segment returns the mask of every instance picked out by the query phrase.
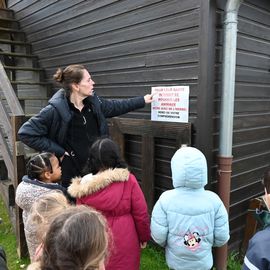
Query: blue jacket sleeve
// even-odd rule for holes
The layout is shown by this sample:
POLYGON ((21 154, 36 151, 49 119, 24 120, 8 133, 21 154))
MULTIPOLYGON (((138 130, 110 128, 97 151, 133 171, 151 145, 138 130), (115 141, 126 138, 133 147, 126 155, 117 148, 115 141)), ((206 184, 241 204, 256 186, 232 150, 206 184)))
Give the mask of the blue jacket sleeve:
POLYGON ((151 235, 154 241, 160 245, 160 246, 165 247, 167 241, 168 229, 168 225, 167 216, 166 212, 162 203, 162 194, 161 196, 155 205, 152 212, 151 223, 151 235))
POLYGON ((62 156, 65 152, 64 148, 62 147, 54 141, 49 138, 49 129, 51 128, 51 124, 53 111, 52 106, 48 105, 40 111, 40 113, 32 117, 26 122, 22 125, 18 132, 18 136, 23 143, 34 149, 38 151, 45 151, 49 152, 54 153, 58 156, 62 156))
POLYGON ((215 247, 219 247, 224 245, 225 244, 226 244, 230 237, 229 232, 229 222, 227 210, 222 202, 218 196, 218 201, 219 201, 215 216, 214 233, 214 241, 213 246, 215 247))
POLYGON ((105 117, 108 118, 121 115, 140 108, 143 108, 145 105, 144 96, 139 96, 141 97, 128 98, 130 99, 112 100, 104 99, 100 97, 98 97, 99 101, 101 104, 101 109, 105 117))

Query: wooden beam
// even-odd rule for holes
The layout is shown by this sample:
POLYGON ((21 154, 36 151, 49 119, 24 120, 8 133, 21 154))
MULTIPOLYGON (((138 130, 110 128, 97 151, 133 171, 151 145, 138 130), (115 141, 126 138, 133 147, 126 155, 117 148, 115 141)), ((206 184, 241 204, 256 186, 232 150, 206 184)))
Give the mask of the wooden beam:
POLYGON ((143 119, 134 119, 115 117, 110 121, 116 125, 117 125, 120 132, 124 134, 143 135, 150 135, 154 137, 158 137, 172 139, 177 139, 179 144, 191 144, 190 136, 191 137, 191 123, 185 123, 163 122, 154 121, 143 119))
POLYGON ((9 115, 2 101, 0 99, 0 114, 1 116, 0 121, 4 129, 8 136, 9 137, 11 136, 12 132, 11 124, 9 115))
MULTIPOLYGON (((11 119, 13 134, 13 145, 14 155, 13 153, 14 162, 13 160, 14 166, 14 177, 12 180, 15 190, 20 182, 25 173, 25 161, 23 153, 17 151, 17 141, 19 141, 18 136, 18 131, 20 127, 24 122, 25 120, 24 116, 12 116, 11 119)), ((17 248, 17 252, 19 257, 24 257, 28 256, 28 251, 24 233, 24 230, 22 216, 22 212, 16 204, 15 211, 16 209, 16 230, 17 248)))
POLYGON ((1 128, 0 129, 0 147, 1 153, 3 157, 6 167, 8 171, 8 174, 11 179, 14 178, 14 166, 11 151, 10 153, 9 147, 6 140, 1 128))
POLYGON ((13 88, 7 75, 1 61, 0 62, 0 88, 2 91, 6 99, 12 114, 15 115, 24 115, 24 112, 21 106, 13 88))
POLYGON ((0 0, 0 8, 6 8, 6 1, 4 0, 0 0))
POLYGON ((110 121, 110 134, 113 139, 118 145, 120 147, 120 151, 123 158, 125 159, 125 146, 124 135, 121 131, 120 129, 117 121, 112 121, 114 120, 110 121))
POLYGON ((155 148, 154 144, 154 140, 152 136, 147 135, 142 137, 142 180, 141 187, 145 196, 147 203, 149 212, 153 212, 152 211, 154 204, 154 177, 155 173, 154 158, 154 148, 155 148))

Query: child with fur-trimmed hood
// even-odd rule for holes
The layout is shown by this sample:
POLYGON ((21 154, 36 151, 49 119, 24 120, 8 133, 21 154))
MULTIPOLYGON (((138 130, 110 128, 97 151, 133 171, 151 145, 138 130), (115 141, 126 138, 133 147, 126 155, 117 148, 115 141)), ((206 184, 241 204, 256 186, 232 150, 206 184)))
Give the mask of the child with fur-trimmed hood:
POLYGON ((145 247, 147 242, 150 238, 150 223, 145 199, 143 194, 134 175, 129 172, 125 163, 121 160, 118 147, 113 141, 107 138, 103 138, 96 141, 91 147, 88 168, 88 174, 81 178, 74 178, 71 185, 68 189, 69 194, 77 199, 77 204, 83 204, 94 208, 99 211, 106 217, 112 236, 112 242, 110 246, 110 252, 106 268, 106 270, 139 270, 140 260, 140 249, 145 247))
POLYGON ((155 205, 152 213, 151 226, 151 234, 156 243, 164 247, 166 252, 166 261, 170 269, 179 270, 195 270, 193 269, 208 270, 213 266, 212 247, 219 247, 225 244, 229 239, 229 232, 228 215, 226 209, 218 195, 213 192, 203 189, 207 182, 207 165, 205 157, 198 149, 192 147, 182 146, 174 155, 171 161, 172 178, 174 189, 163 193, 155 205))

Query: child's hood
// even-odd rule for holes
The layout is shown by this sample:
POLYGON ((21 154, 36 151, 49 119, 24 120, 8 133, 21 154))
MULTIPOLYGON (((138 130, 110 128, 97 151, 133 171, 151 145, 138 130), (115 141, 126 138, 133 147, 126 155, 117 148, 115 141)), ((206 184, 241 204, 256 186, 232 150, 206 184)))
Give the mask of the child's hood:
POLYGON ((128 181, 129 177, 129 171, 126 169, 118 168, 114 168, 116 169, 109 169, 105 171, 95 175, 89 174, 81 178, 82 177, 77 177, 73 179, 72 180, 72 184, 68 187, 68 192, 72 197, 79 198, 87 196, 104 189, 113 183, 122 182, 128 181))
POLYGON ((207 183, 207 164, 206 159, 202 152, 195 148, 191 147, 184 146, 177 150, 171 160, 172 179, 174 188, 181 187, 185 187, 195 189, 203 188, 207 183))

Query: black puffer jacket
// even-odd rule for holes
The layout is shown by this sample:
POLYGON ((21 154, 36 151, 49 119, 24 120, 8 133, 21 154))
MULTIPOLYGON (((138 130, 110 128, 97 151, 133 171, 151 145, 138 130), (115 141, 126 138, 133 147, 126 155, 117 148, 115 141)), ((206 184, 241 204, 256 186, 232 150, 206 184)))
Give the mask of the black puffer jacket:
MULTIPOLYGON (((54 153, 59 157, 63 156, 65 152, 64 146, 68 127, 72 116, 72 112, 69 107, 64 89, 61 89, 49 100, 49 104, 36 115, 23 124, 18 133, 20 140, 27 145, 32 148, 39 151, 46 151, 54 153)), ((145 103, 143 96, 128 99, 118 100, 110 100, 102 99, 95 94, 88 98, 92 105, 93 112, 97 119, 100 135, 108 135, 108 127, 106 119, 126 113, 136 109, 144 107, 145 103)))

